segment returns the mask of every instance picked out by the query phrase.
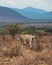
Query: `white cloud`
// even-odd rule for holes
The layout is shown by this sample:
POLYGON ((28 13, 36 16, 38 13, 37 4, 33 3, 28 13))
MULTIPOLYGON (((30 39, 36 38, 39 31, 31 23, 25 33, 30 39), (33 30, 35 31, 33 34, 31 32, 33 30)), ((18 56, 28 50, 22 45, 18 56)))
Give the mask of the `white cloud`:
POLYGON ((47 10, 52 10, 52 5, 49 1, 48 3, 47 0, 32 0, 34 1, 30 0, 29 0, 30 2, 30 6, 42 9, 47 10))
POLYGON ((0 5, 4 5, 7 6, 12 7, 23 8, 31 6, 35 8, 38 8, 46 10, 52 10, 52 0, 0 0, 0 5), (2 3, 3 4, 1 4, 1 3, 2 3))
POLYGON ((2 0, 4 4, 8 5, 12 5, 15 6, 16 4, 16 2, 12 0, 2 0))
POLYGON ((16 0, 17 4, 17 7, 21 8, 19 7, 23 8, 26 7, 31 6, 35 8, 41 8, 39 9, 49 10, 47 11, 52 10, 52 2, 51 4, 52 0, 16 0), (18 3, 19 3, 19 4, 18 5, 18 3))
POLYGON ((15 2, 11 0, 7 0, 6 3, 10 5, 16 5, 16 3, 15 2))

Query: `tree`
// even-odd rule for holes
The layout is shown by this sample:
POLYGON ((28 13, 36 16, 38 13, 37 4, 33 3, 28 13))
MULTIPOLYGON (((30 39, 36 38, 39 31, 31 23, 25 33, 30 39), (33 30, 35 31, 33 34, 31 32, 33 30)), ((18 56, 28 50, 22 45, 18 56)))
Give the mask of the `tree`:
POLYGON ((42 35, 46 34, 47 33, 43 30, 37 30, 35 31, 36 35, 36 50, 41 51, 42 47, 41 46, 41 41, 42 35))
POLYGON ((7 33, 5 29, 3 28, 0 29, 0 34, 2 35, 6 35, 7 33))
POLYGON ((22 30, 22 27, 19 25, 8 25, 6 26, 5 27, 6 31, 11 35, 13 39, 15 38, 15 34, 20 34, 22 30))

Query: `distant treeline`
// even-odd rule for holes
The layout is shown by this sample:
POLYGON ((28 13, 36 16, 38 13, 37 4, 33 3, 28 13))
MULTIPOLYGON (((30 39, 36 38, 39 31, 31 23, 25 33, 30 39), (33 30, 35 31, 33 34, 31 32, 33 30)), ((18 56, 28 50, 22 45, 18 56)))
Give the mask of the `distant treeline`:
POLYGON ((23 23, 19 24, 15 24, 5 25, 1 28, 0 29, 0 34, 4 34, 2 35, 7 34, 12 34, 10 35, 14 34, 12 35, 19 34, 34 34, 38 33, 41 34, 39 33, 46 34, 52 34, 52 27, 47 27, 47 26, 40 28, 42 27, 38 28, 33 27, 35 26, 29 27, 23 27, 23 23))

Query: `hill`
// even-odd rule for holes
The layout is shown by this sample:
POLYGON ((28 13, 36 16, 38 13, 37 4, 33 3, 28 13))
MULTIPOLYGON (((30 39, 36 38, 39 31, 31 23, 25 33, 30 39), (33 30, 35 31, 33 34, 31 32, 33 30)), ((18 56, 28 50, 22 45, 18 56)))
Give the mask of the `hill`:
POLYGON ((10 8, 0 6, 0 22, 19 22, 26 21, 30 20, 26 17, 25 17, 17 12, 13 10, 10 8))
MULTIPOLYGON (((41 22, 42 23, 42 22, 52 22, 52 20, 51 19, 31 19, 31 18, 28 18, 28 14, 30 16, 31 15, 33 17, 34 15, 31 15, 32 13, 25 13, 24 11, 22 15, 20 12, 22 12, 23 10, 21 11, 21 10, 17 9, 18 10, 18 12, 16 11, 16 8, 13 9, 12 8, 8 8, 8 7, 2 7, 2 6, 0 6, 0 26, 2 24, 3 25, 3 24, 14 24, 14 23, 24 22, 24 23, 37 23, 37 22, 40 23, 41 22), (24 13, 26 14, 26 16, 23 15, 24 13)), ((44 12, 45 13, 45 11, 42 11, 42 14, 44 12)), ((26 11, 28 12, 29 10, 26 10, 24 9, 26 11)), ((35 16, 37 16, 35 15, 35 16)), ((29 8, 30 9, 30 8, 29 8)), ((41 12, 40 13, 41 13, 41 12)), ((49 14, 48 15, 49 15, 49 14)), ((39 16, 40 17, 40 16, 39 16)))
POLYGON ((29 7, 22 9, 13 8, 13 11, 14 9, 17 13, 18 12, 24 16, 25 16, 32 19, 52 19, 52 12, 49 12, 41 9, 29 7))
POLYGON ((52 11, 41 14, 42 18, 47 19, 52 19, 52 12, 50 12, 52 11))

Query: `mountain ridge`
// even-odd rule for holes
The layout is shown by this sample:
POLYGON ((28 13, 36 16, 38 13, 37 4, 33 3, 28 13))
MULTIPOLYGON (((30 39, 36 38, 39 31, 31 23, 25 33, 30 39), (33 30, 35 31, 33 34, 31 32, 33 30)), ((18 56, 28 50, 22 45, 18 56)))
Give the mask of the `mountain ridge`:
MULTIPOLYGON (((47 22, 52 22, 52 20, 50 19, 32 19, 22 15, 21 13, 17 12, 11 8, 5 7, 1 7, 0 5, 0 26, 2 24, 6 24, 7 22, 7 24, 11 23, 9 24, 13 23, 17 23, 21 22, 28 23, 39 23, 42 22, 40 23, 47 22)), ((19 10, 19 9, 18 8, 18 10, 19 10)), ((51 13, 52 13, 52 12, 51 11, 51 13)), ((28 14, 29 14, 29 13, 28 12, 28 14)), ((33 13, 33 15, 34 15, 34 14, 33 13)), ((35 14, 35 16, 36 16, 36 15, 35 14)))
POLYGON ((30 19, 26 17, 25 17, 19 13, 10 8, 6 7, 4 7, 0 6, 0 21, 4 21, 13 22, 11 21, 15 22, 14 21, 18 22, 25 21, 29 21, 30 19))
POLYGON ((52 19, 52 11, 49 11, 49 12, 41 9, 29 7, 21 9, 15 8, 12 10, 16 10, 14 11, 18 12, 24 16, 32 19, 52 19), (45 14, 46 14, 46 15, 45 16, 45 14))

